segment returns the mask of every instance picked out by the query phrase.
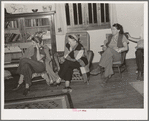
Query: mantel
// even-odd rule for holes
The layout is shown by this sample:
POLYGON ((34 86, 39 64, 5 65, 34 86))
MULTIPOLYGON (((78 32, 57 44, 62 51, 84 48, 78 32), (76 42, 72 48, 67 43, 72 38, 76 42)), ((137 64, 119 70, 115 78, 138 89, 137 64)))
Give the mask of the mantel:
POLYGON ((52 11, 48 12, 38 12, 30 13, 26 13, 12 14, 5 14, 5 17, 6 21, 13 18, 13 19, 18 18, 24 17, 28 17, 41 16, 49 15, 54 14, 57 12, 55 11, 52 11))

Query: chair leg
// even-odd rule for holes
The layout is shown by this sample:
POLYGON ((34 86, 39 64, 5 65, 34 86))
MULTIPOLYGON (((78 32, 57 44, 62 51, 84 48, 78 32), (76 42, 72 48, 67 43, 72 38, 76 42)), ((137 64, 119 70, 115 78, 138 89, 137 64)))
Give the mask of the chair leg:
POLYGON ((118 70, 121 77, 122 79, 122 75, 120 67, 118 65, 118 70))

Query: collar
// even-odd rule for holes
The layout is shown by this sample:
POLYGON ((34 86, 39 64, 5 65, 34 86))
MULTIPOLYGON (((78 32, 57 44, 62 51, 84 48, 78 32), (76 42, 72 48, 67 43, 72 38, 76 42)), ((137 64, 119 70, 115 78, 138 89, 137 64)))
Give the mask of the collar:
POLYGON ((71 49, 74 50, 75 50, 78 45, 78 43, 76 43, 76 45, 71 49))

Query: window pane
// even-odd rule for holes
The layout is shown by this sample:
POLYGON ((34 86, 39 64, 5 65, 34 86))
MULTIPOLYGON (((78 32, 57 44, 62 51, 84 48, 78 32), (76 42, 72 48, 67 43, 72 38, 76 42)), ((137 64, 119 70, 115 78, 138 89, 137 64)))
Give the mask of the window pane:
POLYGON ((79 19, 79 24, 82 24, 82 7, 80 2, 78 5, 78 7, 79 19))
POLYGON ((105 4, 106 10, 106 22, 109 22, 109 4, 105 4))
POLYGON ((77 25, 78 24, 77 17, 77 5, 75 4, 73 4, 73 8, 74 16, 74 24, 77 25))
POLYGON ((93 9, 94 19, 94 23, 97 23, 97 10, 96 3, 93 3, 93 9))
POLYGON ((88 3, 88 9, 89 19, 89 23, 92 23, 92 8, 91 3, 88 3))
POLYGON ((66 19, 67 25, 70 25, 70 16, 69 11, 69 7, 68 3, 66 4, 65 5, 66 17, 66 19))
POLYGON ((100 4, 101 8, 101 22, 104 22, 104 4, 102 3, 100 4))

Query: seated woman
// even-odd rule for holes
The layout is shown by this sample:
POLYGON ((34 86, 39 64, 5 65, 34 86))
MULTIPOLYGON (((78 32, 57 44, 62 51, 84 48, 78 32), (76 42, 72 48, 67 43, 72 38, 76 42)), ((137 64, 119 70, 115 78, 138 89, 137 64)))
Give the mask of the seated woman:
MULTIPOLYGON (((84 50, 85 52, 83 45, 79 42, 79 38, 75 35, 74 34, 72 35, 68 35, 68 43, 66 45, 65 55, 64 56, 62 60, 61 58, 62 64, 60 67, 60 69, 58 73, 58 74, 60 78, 56 81, 56 83, 60 83, 62 79, 65 80, 65 88, 61 91, 66 92, 71 92, 72 90, 70 86, 70 82, 72 79, 73 70, 76 69, 81 68, 79 69, 85 70, 85 68, 84 68, 88 63, 87 57, 85 55, 84 50)), ((82 74, 83 78, 87 78, 87 73, 84 73, 82 74)))
MULTIPOLYGON (((51 60, 49 53, 49 51, 48 47, 44 46, 42 46, 43 44, 42 38, 38 36, 34 36, 32 39, 32 46, 29 47, 24 55, 20 61, 19 66, 17 70, 17 73, 21 75, 20 76, 17 88, 18 89, 23 82, 24 79, 25 83, 25 89, 23 93, 23 95, 27 95, 29 91, 29 89, 31 85, 31 81, 33 73, 41 73, 47 71, 48 74, 50 75, 49 69, 51 68, 49 64, 49 63, 51 60)), ((49 78, 46 74, 45 77, 45 78, 47 82, 50 82, 49 78)))
POLYGON ((95 75, 99 74, 100 72, 101 74, 101 68, 104 67, 105 69, 104 77, 105 77, 103 81, 103 83, 107 83, 106 82, 111 76, 114 73, 112 67, 112 63, 116 61, 120 61, 121 59, 121 54, 119 54, 123 51, 128 50, 128 46, 127 43, 128 43, 127 39, 124 34, 123 29, 123 27, 119 24, 117 23, 113 25, 111 29, 112 31, 112 35, 109 35, 108 40, 106 40, 105 44, 104 42, 105 46, 103 48, 104 51, 101 57, 99 64, 99 66, 95 69, 90 72, 90 74, 95 75))

